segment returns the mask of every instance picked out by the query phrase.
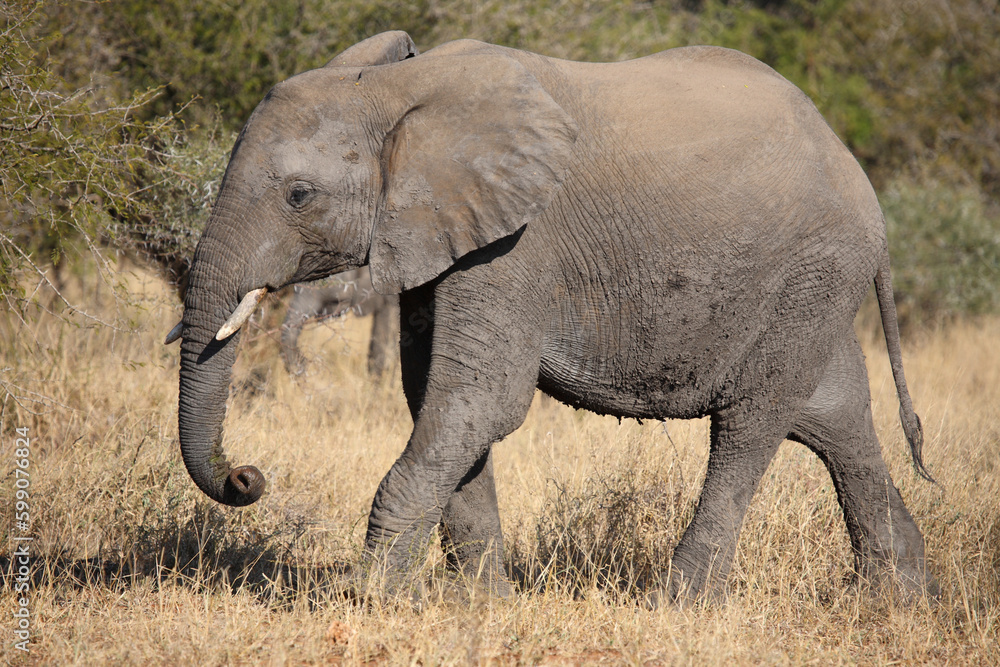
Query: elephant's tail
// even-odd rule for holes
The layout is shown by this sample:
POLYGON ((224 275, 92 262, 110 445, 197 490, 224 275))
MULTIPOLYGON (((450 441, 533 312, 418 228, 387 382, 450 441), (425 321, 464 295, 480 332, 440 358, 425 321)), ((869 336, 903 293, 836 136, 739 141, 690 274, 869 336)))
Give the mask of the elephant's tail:
POLYGON ((929 481, 935 482, 923 462, 922 457, 923 432, 920 420, 914 410, 906 382, 903 368, 898 323, 889 267, 888 249, 885 249, 874 282, 891 368, 900 404, 899 414, 903 429, 911 450, 914 466, 918 474, 929 481))

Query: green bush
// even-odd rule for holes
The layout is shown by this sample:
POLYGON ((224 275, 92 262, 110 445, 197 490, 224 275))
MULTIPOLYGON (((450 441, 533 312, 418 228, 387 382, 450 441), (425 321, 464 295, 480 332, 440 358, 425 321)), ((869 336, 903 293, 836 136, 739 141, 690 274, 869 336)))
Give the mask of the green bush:
MULTIPOLYGON (((185 117, 197 124, 211 123, 217 112, 228 128, 238 130, 270 87, 296 73, 325 64, 344 49, 369 35, 403 25, 421 39, 433 19, 429 1, 383 2, 300 0, 295 2, 208 0, 193 3, 186 0, 120 0, 79 9, 78 3, 49 5, 46 16, 50 34, 57 36, 56 50, 81 53, 81 32, 89 36, 87 44, 98 43, 100 47, 87 47, 86 52, 97 50, 104 55, 103 65, 131 88, 162 87, 162 94, 145 107, 145 115, 166 116, 195 99, 185 117)), ((64 68, 80 77, 89 74, 90 70, 64 62, 64 68)))
POLYGON ((263 0, 186 2, 182 0, 125 0, 88 6, 52 4, 48 11, 55 52, 73 52, 83 64, 64 57, 62 69, 80 80, 92 75, 95 62, 131 91, 163 86, 163 92, 144 112, 161 117, 196 98, 186 117, 202 124, 218 110, 227 129, 238 130, 271 85, 298 72, 321 65, 358 40, 386 29, 406 29, 424 50, 451 39, 468 37, 578 60, 623 60, 677 46, 705 43, 740 49, 770 64, 810 95, 835 129, 865 166, 880 189, 902 171, 914 174, 932 166, 935 179, 949 182, 976 181, 992 196, 1000 195, 1000 66, 1000 13, 991 5, 974 0, 939 3, 887 0, 839 0, 770 2, 669 0, 660 2, 573 0, 411 0, 407 2, 299 0, 290 4, 263 0))
POLYGON ((98 100, 91 90, 69 88, 37 49, 31 32, 38 19, 36 8, 29 4, 8 6, 0 32, 0 192, 0 292, 10 306, 23 306, 24 286, 17 277, 25 268, 41 276, 45 265, 58 264, 72 244, 79 243, 83 250, 95 250, 99 239, 113 230, 111 211, 126 211, 134 207, 132 174, 146 158, 148 139, 165 127, 136 122, 131 111, 147 103, 154 93, 143 91, 117 101, 98 100))
POLYGON ((138 205, 127 215, 119 217, 116 227, 118 245, 134 251, 157 268, 171 284, 183 290, 194 249, 211 212, 236 134, 214 125, 196 131, 173 135, 170 142, 159 146, 137 178, 144 186, 135 192, 134 197, 138 205))
POLYGON ((217 132, 187 133, 173 114, 142 119, 139 114, 156 99, 157 89, 144 89, 119 97, 114 86, 89 85, 79 88, 59 74, 66 62, 51 54, 37 35, 42 18, 37 4, 9 5, 0 29, 0 193, 0 296, 8 306, 22 311, 39 293, 36 284, 58 291, 48 267, 62 268, 81 254, 93 257, 105 281, 116 284, 105 255, 109 246, 145 254, 171 269, 189 258, 213 194, 211 187, 221 176, 232 137, 219 144, 217 132))
POLYGON ((1000 227, 996 223, 996 216, 988 216, 985 202, 977 190, 901 180, 891 185, 880 199, 886 217, 893 272, 893 281, 900 318, 904 324, 937 323, 962 315, 978 315, 1000 312, 1000 227))
POLYGON ((0 33, 0 225, 0 294, 11 297, 17 270, 59 261, 71 246, 91 251, 108 242, 147 254, 176 282, 181 279, 211 202, 233 136, 271 85, 300 71, 322 65, 340 51, 367 36, 392 28, 407 30, 423 51, 450 39, 469 37, 564 58, 611 61, 641 56, 674 46, 708 43, 740 49, 769 63, 807 93, 866 169, 886 204, 897 265, 897 293, 911 320, 961 312, 980 313, 999 309, 990 287, 999 278, 973 261, 978 248, 998 221, 994 203, 1000 195, 1000 15, 994 3, 969 0, 940 3, 887 0, 757 0, 665 0, 654 2, 575 0, 349 0, 243 1, 121 0, 115 3, 5 2, 0 33))

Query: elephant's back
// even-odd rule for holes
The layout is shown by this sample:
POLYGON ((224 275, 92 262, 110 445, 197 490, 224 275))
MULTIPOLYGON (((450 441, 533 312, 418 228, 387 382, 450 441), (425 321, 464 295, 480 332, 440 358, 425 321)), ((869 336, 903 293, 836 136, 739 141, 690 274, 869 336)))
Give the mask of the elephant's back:
POLYGON ((719 152, 751 152, 764 141, 770 144, 796 142, 806 137, 830 145, 839 144, 808 96, 764 63, 737 51, 715 47, 683 47, 633 60, 608 64, 557 62, 555 67, 563 76, 563 82, 554 81, 549 91, 577 120, 597 133, 616 131, 629 140, 640 140, 645 151, 666 150, 676 154, 676 148, 695 143, 716 147, 719 152))
POLYGON ((753 77, 770 77, 796 90, 795 86, 768 65, 744 52, 723 47, 704 45, 697 45, 669 49, 625 62, 631 62, 659 67, 674 67, 680 70, 691 67, 721 70, 729 70, 753 77))
POLYGON ((571 169, 566 185, 584 190, 596 183, 615 183, 615 173, 626 169, 632 178, 617 185, 668 205, 675 219, 699 219, 719 234, 730 228, 737 233, 754 233, 771 224, 809 225, 817 203, 825 202, 871 234, 882 224, 877 200, 862 169, 805 94, 767 65, 741 52, 718 47, 683 47, 620 63, 602 64, 555 61, 537 71, 538 76, 581 127, 575 150, 577 170, 571 169), (790 212, 794 218, 773 215, 778 211, 790 212))

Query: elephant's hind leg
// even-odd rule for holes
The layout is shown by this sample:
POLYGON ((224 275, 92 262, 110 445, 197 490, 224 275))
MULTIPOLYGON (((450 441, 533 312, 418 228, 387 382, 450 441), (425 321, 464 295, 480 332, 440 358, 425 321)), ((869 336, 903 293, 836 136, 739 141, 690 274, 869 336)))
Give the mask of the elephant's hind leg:
POLYGON ((796 419, 789 438, 804 444, 817 454, 829 470, 844 514, 854 554, 857 572, 864 582, 875 587, 894 581, 906 592, 925 592, 930 583, 925 570, 923 538, 893 482, 883 459, 873 425, 870 407, 870 392, 863 354, 854 332, 846 332, 827 366, 820 384, 796 419))
POLYGON ((787 403, 772 396, 767 396, 755 401, 745 401, 712 416, 710 452, 706 476, 695 514, 673 554, 666 589, 652 592, 649 601, 654 607, 662 602, 661 596, 666 596, 666 601, 678 602, 701 599, 724 599, 725 584, 735 553, 739 535, 746 511, 764 473, 783 439, 789 423, 787 403))

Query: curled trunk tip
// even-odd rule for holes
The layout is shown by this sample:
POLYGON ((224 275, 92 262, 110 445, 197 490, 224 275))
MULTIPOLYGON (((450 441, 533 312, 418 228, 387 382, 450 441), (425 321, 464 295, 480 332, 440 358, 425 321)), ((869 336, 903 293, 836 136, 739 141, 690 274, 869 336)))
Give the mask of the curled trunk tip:
POLYGON ((266 482, 264 476, 255 466, 241 466, 231 470, 226 478, 221 501, 225 504, 236 507, 249 505, 257 501, 262 495, 266 487, 266 482))

